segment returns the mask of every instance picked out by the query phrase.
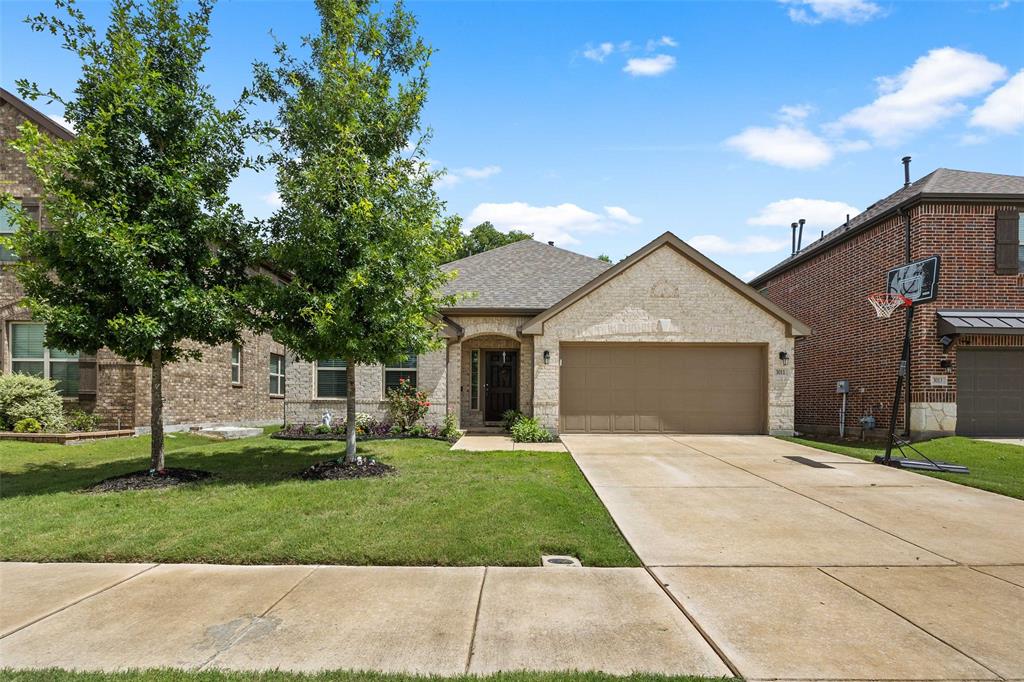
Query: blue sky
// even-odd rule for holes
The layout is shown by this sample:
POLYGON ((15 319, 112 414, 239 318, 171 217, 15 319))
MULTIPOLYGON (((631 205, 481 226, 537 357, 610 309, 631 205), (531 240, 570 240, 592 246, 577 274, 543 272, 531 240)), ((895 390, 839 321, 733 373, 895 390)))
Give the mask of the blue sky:
MULTIPOLYGON (((425 121, 435 132, 428 156, 451 172, 439 188, 451 211, 464 216, 467 227, 488 218, 504 229, 518 227, 582 253, 622 258, 667 229, 676 233, 743 278, 762 271, 789 253, 789 223, 804 216, 811 238, 902 185, 901 156, 912 154, 914 179, 938 167, 1024 175, 1024 2, 876 2, 872 0, 767 0, 763 2, 556 3, 526 2, 410 2, 424 36, 436 49, 425 121)), ((207 75, 215 94, 227 104, 248 81, 251 61, 270 56, 269 28, 289 44, 318 26, 311 2, 222 0, 215 11, 207 75)), ((16 78, 26 77, 64 93, 73 89, 77 64, 50 36, 33 35, 20 19, 49 7, 49 3, 0 1, 0 83, 11 89, 16 78)), ((267 215, 273 207, 273 175, 240 177, 233 192, 251 215, 267 215)), ((81 4, 95 24, 104 24, 108 4, 96 1, 81 4)), ((49 114, 61 116, 59 108, 37 104, 49 114)))

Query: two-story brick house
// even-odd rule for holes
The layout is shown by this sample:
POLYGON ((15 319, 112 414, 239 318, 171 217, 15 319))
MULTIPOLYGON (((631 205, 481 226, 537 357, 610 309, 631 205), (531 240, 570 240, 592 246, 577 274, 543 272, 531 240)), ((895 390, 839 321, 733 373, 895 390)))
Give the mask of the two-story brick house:
MULTIPOLYGON (((21 305, 23 295, 11 267, 17 256, 0 247, 0 373, 19 372, 39 375, 56 380, 68 409, 78 408, 100 416, 103 426, 145 430, 149 424, 150 407, 149 370, 141 364, 129 362, 104 349, 93 356, 66 352, 44 346, 44 325, 32 319, 31 312, 21 305)), ((202 360, 174 364, 164 369, 164 407, 167 430, 214 424, 255 424, 280 422, 283 412, 286 355, 282 346, 266 336, 245 334, 243 343, 204 348, 202 360)), ((56 138, 70 139, 73 134, 7 90, 0 88, 0 194, 11 194, 44 227, 47 223, 39 185, 21 153, 11 147, 9 141, 17 135, 17 129, 26 119, 56 138)), ((14 230, 7 216, 0 211, 0 234, 14 230)))
POLYGON ((908 395, 897 426, 917 436, 943 434, 1024 436, 1024 177, 962 171, 941 168, 905 186, 751 281, 766 297, 810 326, 812 334, 797 340, 795 358, 795 423, 798 431, 835 434, 839 427, 842 395, 837 392, 837 380, 850 381, 845 424, 856 434, 860 416, 873 416, 879 430, 888 426, 904 326, 903 312, 879 320, 865 298, 886 289, 886 272, 897 265, 935 255, 941 257, 937 300, 919 305, 913 323, 908 395))

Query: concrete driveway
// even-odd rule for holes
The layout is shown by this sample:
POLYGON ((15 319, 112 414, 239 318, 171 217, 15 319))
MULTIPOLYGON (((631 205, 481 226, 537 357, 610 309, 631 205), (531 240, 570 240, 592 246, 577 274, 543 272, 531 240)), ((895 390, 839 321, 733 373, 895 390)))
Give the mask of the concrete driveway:
POLYGON ((749 679, 1024 679, 1024 502, 950 483, 766 437, 694 436, 569 436, 562 439, 625 535, 653 575, 734 669, 749 679))

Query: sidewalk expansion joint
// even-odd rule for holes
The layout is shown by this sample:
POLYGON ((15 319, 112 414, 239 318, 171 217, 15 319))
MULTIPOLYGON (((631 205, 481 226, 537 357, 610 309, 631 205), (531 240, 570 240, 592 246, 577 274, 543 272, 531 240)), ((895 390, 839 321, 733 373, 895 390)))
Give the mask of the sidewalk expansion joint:
POLYGON ((465 673, 469 674, 470 668, 475 646, 475 639, 481 611, 483 592, 489 568, 485 566, 483 571, 474 618, 465 666, 465 673))

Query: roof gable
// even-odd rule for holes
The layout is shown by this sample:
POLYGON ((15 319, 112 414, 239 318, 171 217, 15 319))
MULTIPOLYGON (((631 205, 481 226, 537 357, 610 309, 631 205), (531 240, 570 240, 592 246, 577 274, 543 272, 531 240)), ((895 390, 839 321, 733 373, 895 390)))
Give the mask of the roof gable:
POLYGON ((525 324, 522 331, 526 334, 541 334, 544 330, 544 322, 572 305, 662 247, 672 248, 681 255, 754 304, 785 324, 787 335, 794 336, 806 336, 810 334, 809 328, 794 317, 764 297, 752 288, 670 232, 666 232, 617 264, 609 268, 598 276, 535 317, 525 324))
POLYGON ((523 240, 443 265, 442 270, 458 272, 457 277, 448 283, 443 290, 445 294, 476 294, 458 302, 453 310, 466 311, 504 310, 537 312, 546 309, 611 267, 609 263, 530 239, 523 240))
POLYGON ((40 128, 52 135, 61 139, 68 140, 74 138, 74 134, 40 111, 9 91, 4 88, 0 87, 0 100, 11 106, 25 118, 34 123, 40 128))

